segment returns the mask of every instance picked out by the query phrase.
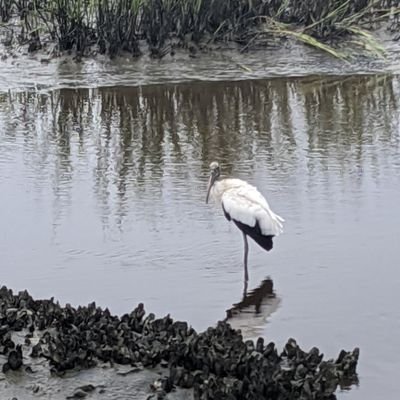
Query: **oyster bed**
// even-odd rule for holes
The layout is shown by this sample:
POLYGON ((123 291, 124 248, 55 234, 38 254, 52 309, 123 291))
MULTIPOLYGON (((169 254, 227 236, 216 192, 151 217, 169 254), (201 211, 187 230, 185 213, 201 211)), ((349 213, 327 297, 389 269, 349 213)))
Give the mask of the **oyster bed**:
MULTIPOLYGON (((151 313, 146 315, 143 304, 139 304, 130 314, 125 314, 120 317, 112 315, 109 310, 98 307, 93 303, 85 307, 62 306, 53 300, 34 300, 26 290, 15 294, 4 286, 0 289, 0 351, 3 374, 7 380, 7 375, 17 370, 23 374, 34 375, 35 360, 43 361, 51 376, 65 376, 70 371, 83 370, 106 365, 122 365, 128 367, 126 378, 132 372, 145 370, 161 372, 151 385, 152 393, 148 398, 163 398, 177 387, 192 390, 193 399, 321 399, 334 398, 334 393, 339 386, 357 381, 356 367, 359 355, 359 348, 349 352, 342 350, 336 360, 325 361, 316 347, 307 352, 301 350, 294 339, 289 339, 282 352, 278 352, 273 342, 265 345, 262 337, 255 342, 250 340, 244 341, 240 331, 232 329, 228 323, 221 322, 199 334, 185 322, 175 321, 169 316, 157 319, 151 313)), ((63 398, 83 398, 97 391, 101 393, 105 388, 85 385, 63 398)), ((32 384, 32 393, 41 389, 32 384)))

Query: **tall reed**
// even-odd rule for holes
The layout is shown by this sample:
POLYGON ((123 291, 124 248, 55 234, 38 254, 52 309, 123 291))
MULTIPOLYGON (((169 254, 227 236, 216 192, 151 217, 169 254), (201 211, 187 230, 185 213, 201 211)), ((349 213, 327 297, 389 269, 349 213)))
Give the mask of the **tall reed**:
POLYGON ((239 43, 246 50, 255 45, 263 45, 273 36, 284 36, 294 38, 337 57, 344 58, 345 54, 332 47, 328 42, 345 36, 356 37, 356 41, 371 53, 382 55, 382 49, 366 29, 364 25, 391 19, 391 26, 399 26, 397 19, 400 13, 400 5, 398 0, 0 0, 0 21, 6 23, 13 19, 19 19, 20 31, 18 36, 21 43, 29 43, 29 51, 36 51, 46 41, 55 41, 60 52, 67 51, 82 55, 94 50, 113 57, 123 52, 127 52, 138 57, 147 46, 147 51, 153 56, 162 57, 174 47, 205 47, 211 43, 229 41, 239 43))

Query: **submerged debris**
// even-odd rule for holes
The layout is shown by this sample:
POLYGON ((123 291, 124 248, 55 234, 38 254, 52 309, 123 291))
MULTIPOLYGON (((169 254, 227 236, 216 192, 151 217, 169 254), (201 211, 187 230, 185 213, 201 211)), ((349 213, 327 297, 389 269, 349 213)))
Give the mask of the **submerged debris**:
MULTIPOLYGON (((240 331, 233 330, 227 322, 221 322, 199 334, 185 322, 174 321, 168 316, 158 319, 152 314, 146 315, 143 304, 139 304, 131 313, 118 317, 92 303, 85 307, 61 306, 53 300, 35 300, 25 291, 15 294, 4 286, 0 290, 0 353, 8 357, 7 363, 3 365, 3 371, 20 368, 22 364, 22 346, 13 342, 12 332, 27 330, 27 339, 34 334, 40 339, 35 345, 25 343, 25 348, 30 349, 29 357, 42 357, 48 360, 51 372, 61 374, 70 369, 94 367, 98 361, 130 365, 134 372, 142 366, 150 368, 159 365, 169 370, 168 376, 154 382, 153 389, 159 398, 176 387, 193 388, 196 399, 301 399, 329 399, 343 380, 350 382, 356 380, 356 368, 359 355, 358 348, 351 352, 342 351, 337 360, 323 361, 323 356, 316 347, 305 353, 292 338, 288 342, 280 354, 273 343, 265 344, 261 337, 255 345, 253 341, 244 341, 240 331)), ((76 390, 69 398, 82 398, 95 389, 94 385, 87 385, 76 390)))
POLYGON ((392 31, 398 31, 400 7, 397 0, 233 0, 185 0, 94 0, 90 1, 72 0, 24 0, 4 1, 0 2, 0 33, 4 32, 4 43, 26 46, 30 53, 55 44, 58 52, 72 52, 79 60, 83 55, 98 52, 113 57, 124 52, 138 57, 145 47, 152 57, 162 57, 168 54, 174 54, 174 48, 186 48, 191 56, 200 50, 207 49, 213 44, 224 42, 238 44, 243 51, 252 47, 268 45, 273 36, 291 37, 341 58, 343 54, 322 42, 348 34, 355 36, 359 45, 371 53, 379 52, 379 46, 365 29, 386 21, 386 27, 392 31))

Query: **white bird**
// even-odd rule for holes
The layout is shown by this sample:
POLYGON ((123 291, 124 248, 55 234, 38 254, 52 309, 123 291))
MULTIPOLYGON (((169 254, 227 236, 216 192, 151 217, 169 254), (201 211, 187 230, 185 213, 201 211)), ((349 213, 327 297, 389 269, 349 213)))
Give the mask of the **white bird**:
POLYGON ((217 202, 221 203, 224 214, 228 221, 233 221, 242 232, 244 241, 244 262, 245 282, 248 282, 248 270, 247 266, 248 254, 248 245, 247 236, 249 236, 265 250, 270 251, 273 246, 273 237, 278 235, 283 232, 283 225, 284 219, 272 211, 267 201, 257 189, 257 188, 240 179, 220 179, 220 165, 215 161, 210 164, 211 172, 207 189, 206 204, 210 196, 217 202))

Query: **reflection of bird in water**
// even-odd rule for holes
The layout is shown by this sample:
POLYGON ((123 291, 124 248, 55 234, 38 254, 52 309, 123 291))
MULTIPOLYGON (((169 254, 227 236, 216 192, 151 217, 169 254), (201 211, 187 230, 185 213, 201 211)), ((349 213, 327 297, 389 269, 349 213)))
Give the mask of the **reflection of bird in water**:
POLYGON ((210 165, 211 173, 207 190, 206 202, 207 204, 210 196, 216 201, 221 202, 225 217, 230 221, 232 220, 243 233, 244 247, 244 259, 245 281, 248 282, 248 270, 247 266, 248 252, 248 245, 247 236, 249 236, 265 250, 270 251, 273 246, 273 237, 282 233, 284 219, 271 210, 267 201, 255 187, 240 179, 220 179, 220 168, 218 163, 214 161, 210 165))
POLYGON ((279 306, 280 300, 276 295, 273 289, 273 281, 269 278, 265 278, 257 288, 248 293, 244 292, 243 299, 238 303, 234 304, 231 308, 226 311, 226 316, 225 321, 229 323, 234 329, 240 329, 246 338, 254 338, 260 336, 264 328, 266 320, 279 306))

